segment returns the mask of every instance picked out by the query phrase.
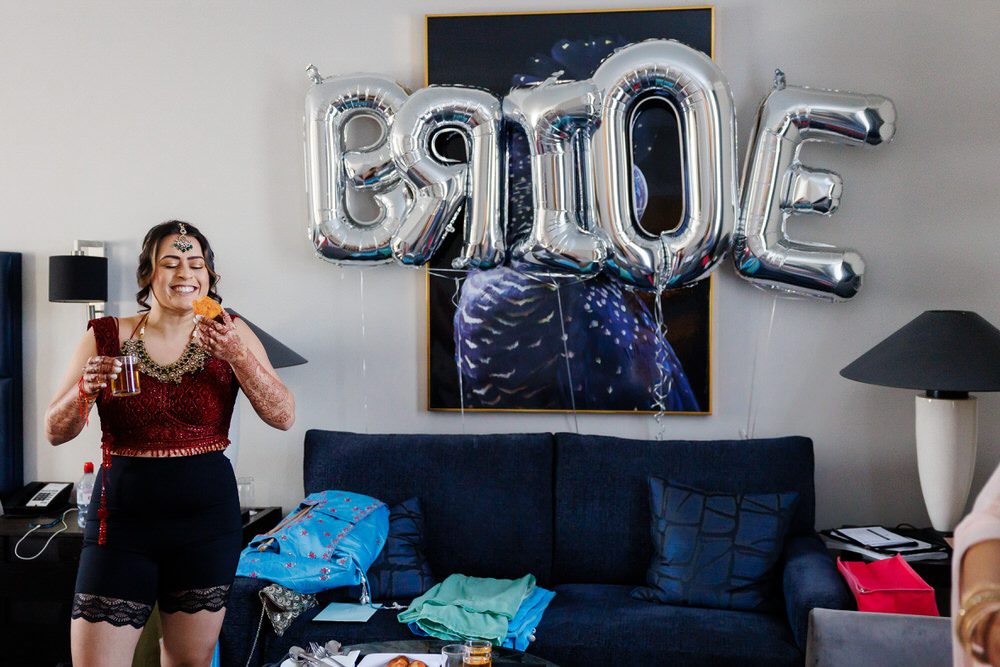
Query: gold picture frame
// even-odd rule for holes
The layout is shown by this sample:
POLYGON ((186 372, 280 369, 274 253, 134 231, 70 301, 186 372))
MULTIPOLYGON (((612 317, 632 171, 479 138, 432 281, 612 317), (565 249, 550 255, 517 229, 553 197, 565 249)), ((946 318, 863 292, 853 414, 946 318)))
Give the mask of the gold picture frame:
MULTIPOLYGON (((510 51, 517 52, 525 66, 535 53, 522 51, 563 41, 575 47, 590 45, 598 35, 592 28, 598 25, 606 39, 613 40, 609 50, 630 43, 655 37, 676 39, 714 55, 714 10, 713 6, 532 12, 437 14, 425 16, 425 85, 442 84, 471 85, 487 89, 502 98, 513 84, 503 85, 513 75, 510 51), (488 48, 474 48, 478 36, 488 48), (517 33, 514 45, 507 42, 512 31, 517 33)), ((460 298, 460 291, 450 278, 435 269, 447 267, 462 236, 457 228, 430 264, 426 279, 427 307, 427 410, 447 412, 573 412, 603 414, 630 414, 708 415, 712 413, 714 277, 710 277, 689 289, 663 293, 664 313, 683 312, 683 321, 675 323, 665 314, 668 345, 684 363, 684 372, 693 369, 693 379, 686 378, 697 396, 695 409, 657 409, 650 393, 650 405, 601 408, 601 394, 607 385, 614 394, 613 378, 604 378, 585 400, 575 400, 579 391, 562 388, 563 404, 553 406, 550 392, 543 407, 527 404, 494 406, 479 404, 459 375, 455 359, 453 298, 460 298), (446 339, 451 332, 450 348, 446 339)), ((588 78, 593 71, 582 71, 608 54, 584 53, 579 67, 565 74, 567 78, 588 78)), ((580 370, 574 375, 567 361, 563 386, 568 378, 590 377, 604 369, 580 370)), ((675 218, 679 217, 674 200, 673 208, 675 218)), ((557 64, 565 70, 566 61, 557 64)), ((535 360, 525 358, 526 366, 535 360)))

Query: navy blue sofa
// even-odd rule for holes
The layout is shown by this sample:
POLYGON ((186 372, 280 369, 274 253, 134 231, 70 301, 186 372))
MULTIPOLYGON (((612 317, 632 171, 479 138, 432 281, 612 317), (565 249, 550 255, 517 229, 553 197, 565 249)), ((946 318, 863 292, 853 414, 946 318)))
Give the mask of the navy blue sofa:
MULTIPOLYGON (((814 529, 814 463, 811 439, 803 437, 726 441, 641 441, 612 437, 564 434, 442 435, 374 435, 312 430, 305 434, 304 493, 339 488, 369 494, 393 505, 417 495, 425 512, 425 553, 437 579, 454 573, 511 579, 529 573, 557 594, 541 621, 529 652, 565 667, 595 664, 654 665, 803 665, 809 611, 814 607, 851 609, 851 598, 814 529), (800 498, 784 549, 776 613, 763 613, 665 605, 633 599, 629 591, 644 583, 652 552, 647 479, 651 474, 707 489, 734 492, 798 491, 800 498)), ((412 637, 393 612, 380 610, 365 624, 311 622, 319 607, 304 613, 279 639, 265 621, 251 665, 278 661, 292 646, 335 639, 346 644, 412 637)), ((260 618, 259 580, 238 578, 233 587, 221 638, 223 665, 245 665, 260 618)))

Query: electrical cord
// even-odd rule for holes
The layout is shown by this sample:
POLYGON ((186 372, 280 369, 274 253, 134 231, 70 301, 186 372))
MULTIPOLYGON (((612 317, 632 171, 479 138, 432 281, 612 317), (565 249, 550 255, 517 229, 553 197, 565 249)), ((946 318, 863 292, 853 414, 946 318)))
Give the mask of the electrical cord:
POLYGON ((78 511, 78 508, 70 508, 65 511, 60 519, 57 519, 47 524, 33 524, 26 534, 15 544, 14 553, 18 559, 27 561, 35 559, 42 554, 51 542, 54 537, 68 529, 68 526, 65 520, 68 513, 78 511), (41 528, 49 528, 53 527, 58 523, 62 523, 62 527, 51 535, 39 551, 32 556, 23 556, 18 553, 18 548, 23 541, 35 531, 41 528))

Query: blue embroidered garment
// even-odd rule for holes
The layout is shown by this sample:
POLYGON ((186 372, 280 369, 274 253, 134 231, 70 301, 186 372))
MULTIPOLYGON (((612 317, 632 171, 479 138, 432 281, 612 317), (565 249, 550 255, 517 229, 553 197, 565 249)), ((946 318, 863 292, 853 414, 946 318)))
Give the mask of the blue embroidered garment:
POLYGON ((388 531, 388 507, 380 501, 364 495, 341 491, 324 491, 309 495, 271 533, 256 536, 242 552, 236 575, 273 581, 299 593, 313 593, 342 586, 367 585, 365 574, 384 546, 388 531))

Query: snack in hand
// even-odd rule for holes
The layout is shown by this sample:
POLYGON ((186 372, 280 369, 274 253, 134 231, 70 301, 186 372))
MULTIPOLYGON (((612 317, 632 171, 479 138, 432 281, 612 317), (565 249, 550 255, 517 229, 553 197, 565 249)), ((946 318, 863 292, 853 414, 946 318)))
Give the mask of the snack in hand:
POLYGON ((410 663, 409 659, 405 655, 400 655, 386 663, 386 667, 408 667, 410 663))
POLYGON ((194 314, 201 315, 206 319, 213 319, 222 313, 222 308, 220 304, 209 296, 205 295, 195 300, 192 304, 194 314))

